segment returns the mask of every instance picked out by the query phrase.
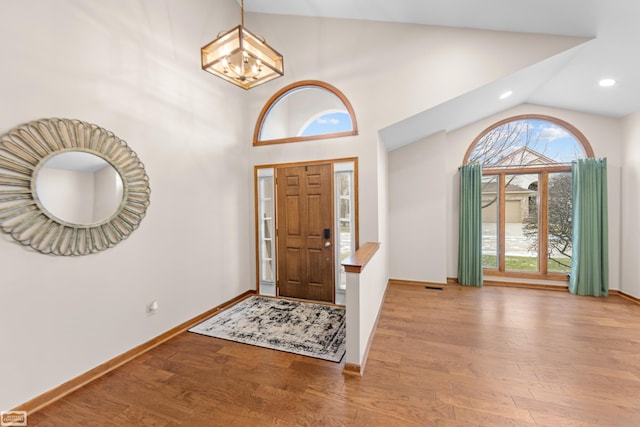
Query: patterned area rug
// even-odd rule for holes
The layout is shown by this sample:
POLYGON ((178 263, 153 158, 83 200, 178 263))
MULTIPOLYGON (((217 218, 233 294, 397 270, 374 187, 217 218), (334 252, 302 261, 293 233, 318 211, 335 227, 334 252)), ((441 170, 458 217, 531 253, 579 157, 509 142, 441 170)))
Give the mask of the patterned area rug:
POLYGON ((191 332, 257 346, 303 355, 336 362, 340 362, 345 352, 345 308, 332 306, 256 296, 252 296, 217 314, 189 330, 191 332))

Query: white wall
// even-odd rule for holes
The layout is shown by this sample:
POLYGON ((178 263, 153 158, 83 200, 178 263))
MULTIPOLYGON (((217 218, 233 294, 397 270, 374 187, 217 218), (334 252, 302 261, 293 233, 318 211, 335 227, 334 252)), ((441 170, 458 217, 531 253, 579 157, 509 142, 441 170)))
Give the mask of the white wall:
POLYGON ((360 273, 346 273, 347 286, 346 295, 347 308, 346 313, 346 363, 360 366, 360 373, 366 364, 367 346, 372 338, 387 286, 387 272, 385 255, 378 250, 372 257, 360 273))
POLYGON ((446 190, 448 186, 446 179, 446 134, 443 132, 395 150, 389 153, 389 163, 390 277, 394 279, 442 283, 446 283, 447 271, 447 249, 452 243, 447 238, 446 226, 447 218, 446 190))
POLYGON ((623 159, 621 184, 622 188, 622 210, 620 218, 621 224, 621 235, 625 237, 621 239, 621 279, 620 290, 635 297, 640 298, 640 229, 639 225, 640 221, 640 111, 625 118, 623 122, 623 159))
POLYGON ((57 117, 77 119, 98 124, 126 141, 142 160, 150 178, 151 204, 141 226, 124 242, 101 253, 83 257, 52 257, 29 251, 0 232, 0 333, 5 351, 0 353, 0 410, 8 410, 84 372, 253 287, 248 275, 254 261, 247 259, 251 237, 246 226, 254 221, 246 194, 251 192, 251 169, 247 161, 251 130, 247 128, 242 113, 246 92, 200 70, 199 49, 220 31, 236 24, 240 9, 235 1, 186 0, 159 2, 152 0, 111 0, 104 2, 72 0, 19 0, 1 2, 0 50, 3 56, 0 78, 3 108, 0 117, 0 133, 37 118, 57 117), (145 306, 156 299, 160 309, 155 316, 146 316, 145 306))

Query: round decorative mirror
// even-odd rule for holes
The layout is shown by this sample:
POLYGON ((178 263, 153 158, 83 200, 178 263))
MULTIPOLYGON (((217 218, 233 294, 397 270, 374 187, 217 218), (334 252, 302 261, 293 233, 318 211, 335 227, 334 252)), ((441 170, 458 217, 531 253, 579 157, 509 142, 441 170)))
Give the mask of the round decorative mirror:
POLYGON ((15 128, 0 138, 0 228, 21 243, 43 253, 58 255, 84 255, 100 251, 113 246, 128 236, 139 226, 149 204, 150 189, 147 174, 137 156, 125 143, 110 132, 95 125, 76 120, 58 119, 41 119, 15 128))

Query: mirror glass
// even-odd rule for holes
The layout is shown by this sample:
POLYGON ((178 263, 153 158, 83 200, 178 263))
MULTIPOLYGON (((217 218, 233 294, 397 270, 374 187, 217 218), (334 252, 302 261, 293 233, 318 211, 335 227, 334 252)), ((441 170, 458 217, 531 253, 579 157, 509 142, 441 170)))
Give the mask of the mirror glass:
POLYGON ((106 220, 116 213, 123 200, 123 182, 120 175, 113 166, 100 157, 86 152, 76 151, 70 151, 56 154, 47 159, 38 171, 35 184, 35 194, 44 208, 51 214, 61 220, 71 224, 86 225, 96 224, 106 220))

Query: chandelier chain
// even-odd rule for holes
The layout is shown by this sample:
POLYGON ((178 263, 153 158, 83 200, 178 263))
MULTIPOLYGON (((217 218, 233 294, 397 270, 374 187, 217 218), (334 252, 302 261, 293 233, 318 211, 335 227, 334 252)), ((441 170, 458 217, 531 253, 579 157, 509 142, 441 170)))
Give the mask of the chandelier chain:
POLYGON ((244 0, 241 0, 241 26, 244 27, 244 0))

